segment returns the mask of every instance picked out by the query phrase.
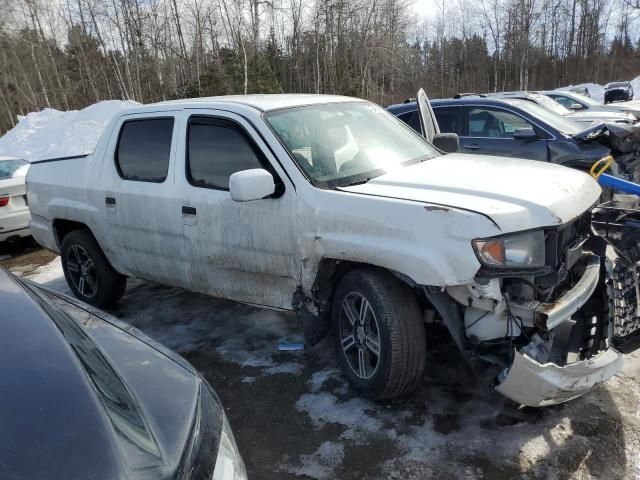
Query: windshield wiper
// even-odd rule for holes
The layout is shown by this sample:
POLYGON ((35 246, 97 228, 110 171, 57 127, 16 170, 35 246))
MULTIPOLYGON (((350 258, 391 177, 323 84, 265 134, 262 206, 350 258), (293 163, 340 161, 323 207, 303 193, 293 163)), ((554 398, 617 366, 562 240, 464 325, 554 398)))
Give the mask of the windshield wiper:
POLYGON ((344 187, 360 185, 365 184, 375 177, 370 177, 372 178, 367 178, 363 180, 360 180, 352 182, 345 184, 339 185, 339 187, 344 187))

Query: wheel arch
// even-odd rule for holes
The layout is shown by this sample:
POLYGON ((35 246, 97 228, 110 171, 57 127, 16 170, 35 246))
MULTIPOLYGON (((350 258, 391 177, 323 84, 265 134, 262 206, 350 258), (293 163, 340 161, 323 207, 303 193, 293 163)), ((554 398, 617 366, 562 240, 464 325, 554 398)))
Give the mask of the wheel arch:
POLYGON ((64 237, 74 230, 79 230, 81 229, 86 230, 95 238, 95 236, 89 227, 84 223, 76 221, 64 219, 54 219, 52 222, 54 236, 57 244, 58 248, 62 248, 61 247, 64 237))
POLYGON ((384 267, 372 264, 361 262, 331 258, 323 258, 319 264, 311 292, 314 300, 318 305, 321 316, 330 314, 332 298, 336 288, 342 278, 349 272, 358 269, 368 269, 388 272, 396 277, 404 284, 410 288, 421 304, 428 301, 417 284, 408 276, 384 267))
POLYGON ((115 268, 111 257, 111 253, 106 250, 90 227, 86 223, 78 221, 58 218, 53 220, 52 223, 53 234, 58 248, 61 251, 63 239, 72 231, 81 230, 87 231, 91 235, 98 246, 107 259, 111 266, 115 268))

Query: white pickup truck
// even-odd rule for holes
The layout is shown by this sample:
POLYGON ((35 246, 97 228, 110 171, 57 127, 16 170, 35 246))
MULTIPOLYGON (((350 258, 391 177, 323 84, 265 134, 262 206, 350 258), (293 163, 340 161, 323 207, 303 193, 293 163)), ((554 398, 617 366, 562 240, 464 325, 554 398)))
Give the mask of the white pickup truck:
MULTIPOLYGON (((136 277, 245 303, 298 312, 309 339, 316 340, 329 328, 334 334, 340 365, 354 388, 372 398, 389 398, 411 392, 428 366, 425 323, 444 323, 459 349, 497 365, 496 390, 523 405, 541 406, 573 399, 616 374, 623 357, 609 345, 602 257, 604 243, 590 232, 590 210, 598 200, 601 188, 587 175, 564 167, 525 160, 460 154, 445 155, 379 106, 355 98, 315 95, 221 96, 160 103, 130 109, 115 116, 92 154, 32 163, 27 180, 32 234, 41 245, 61 255, 65 276, 74 294, 85 302, 106 307, 121 299, 127 277, 136 277)), ((422 121, 435 144, 440 138, 426 96, 420 96, 422 121)))

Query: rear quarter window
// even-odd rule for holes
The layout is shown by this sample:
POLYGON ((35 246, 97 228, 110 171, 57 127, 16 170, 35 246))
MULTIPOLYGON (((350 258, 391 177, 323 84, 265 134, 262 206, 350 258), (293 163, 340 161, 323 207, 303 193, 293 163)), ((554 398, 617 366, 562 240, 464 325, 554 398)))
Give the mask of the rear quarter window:
POLYGON ((174 123, 174 118, 145 118, 125 121, 122 125, 119 135, 115 158, 116 166, 121 177, 127 180, 142 181, 160 183, 166 180, 168 172, 174 123))

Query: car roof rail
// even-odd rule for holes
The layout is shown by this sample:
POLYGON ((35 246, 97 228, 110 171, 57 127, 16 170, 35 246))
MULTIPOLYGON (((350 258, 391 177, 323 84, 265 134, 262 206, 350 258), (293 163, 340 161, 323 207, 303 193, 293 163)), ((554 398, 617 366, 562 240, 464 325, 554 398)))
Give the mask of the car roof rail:
POLYGON ((405 104, 414 103, 416 102, 416 98, 413 98, 411 97, 406 99, 401 103, 405 104))
POLYGON ((473 96, 486 97, 486 95, 484 94, 479 94, 470 92, 468 93, 459 93, 455 94, 453 98, 456 99, 458 99, 469 96, 473 96))

